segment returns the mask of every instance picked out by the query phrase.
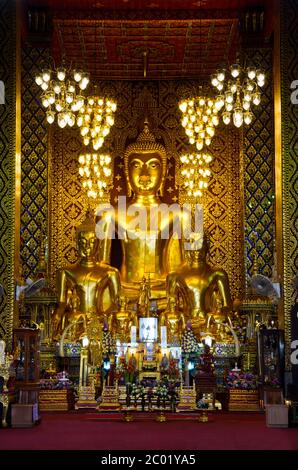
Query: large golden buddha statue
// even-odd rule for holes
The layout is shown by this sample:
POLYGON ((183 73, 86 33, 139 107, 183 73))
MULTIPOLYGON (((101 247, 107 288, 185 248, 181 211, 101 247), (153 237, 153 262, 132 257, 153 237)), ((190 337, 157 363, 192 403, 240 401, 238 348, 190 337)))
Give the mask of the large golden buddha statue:
POLYGON ((169 309, 168 316, 171 317, 178 311, 182 304, 183 313, 186 320, 190 319, 194 327, 205 324, 207 320, 207 315, 213 311, 214 307, 214 293, 218 292, 222 300, 222 313, 227 312, 231 310, 232 304, 227 273, 221 269, 216 269, 212 267, 206 262, 206 258, 208 250, 208 241, 205 233, 201 240, 192 241, 184 245, 187 249, 184 250, 185 256, 185 261, 176 271, 169 274, 167 278, 167 292, 169 304, 169 309))
MULTIPOLYGON (((156 142, 154 135, 149 130, 148 122, 145 120, 144 128, 135 142, 127 146, 124 156, 124 164, 127 183, 127 198, 125 210, 118 205, 118 211, 111 216, 106 214, 97 217, 97 224, 101 233, 111 233, 109 224, 115 224, 115 230, 121 243, 122 255, 122 262, 120 270, 122 288, 125 296, 131 300, 137 301, 139 294, 139 290, 144 278, 150 279, 151 299, 158 299, 165 298, 166 277, 168 273, 181 263, 181 253, 180 240, 173 240, 173 231, 175 218, 181 216, 166 209, 167 213, 161 216, 159 210, 164 187, 167 168, 167 159, 165 147, 156 142)), ((104 252, 111 251, 111 241, 105 245, 110 247, 104 252)))
POLYGON ((57 281, 58 307, 54 313, 53 320, 53 327, 54 337, 59 338, 67 325, 71 322, 90 315, 95 314, 101 317, 109 316, 110 312, 117 310, 118 303, 118 299, 120 292, 120 277, 117 269, 108 265, 104 262, 98 262, 97 258, 100 240, 96 237, 95 230, 94 214, 88 213, 84 222, 78 227, 77 234, 77 246, 80 257, 79 263, 72 268, 62 270, 58 272, 57 281))

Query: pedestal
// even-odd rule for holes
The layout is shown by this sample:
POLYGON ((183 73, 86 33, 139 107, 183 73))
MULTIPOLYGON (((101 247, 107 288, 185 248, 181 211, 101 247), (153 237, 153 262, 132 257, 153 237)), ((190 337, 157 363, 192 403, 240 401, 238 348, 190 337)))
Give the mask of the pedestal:
POLYGON ((98 407, 99 411, 117 411, 121 409, 121 406, 119 402, 119 391, 118 387, 112 386, 105 386, 102 393, 102 401, 98 407))
POLYGON ((229 411, 260 411, 259 400, 259 394, 258 390, 248 390, 234 389, 230 389, 229 392, 229 408, 228 406, 229 411))
POLYGON ((38 404, 36 403, 34 404, 12 404, 11 419, 11 424, 12 428, 27 428, 32 427, 39 421, 38 404))
POLYGON ((197 409, 196 400, 196 390, 194 386, 192 387, 183 386, 181 387, 180 388, 179 399, 179 403, 176 408, 177 413, 178 412, 183 411, 193 411, 197 409))
POLYGON ((39 393, 39 405, 40 411, 68 411, 73 408, 74 404, 74 400, 73 391, 65 389, 63 390, 41 390, 39 393))
POLYGON ((79 389, 79 398, 75 405, 75 409, 86 408, 91 408, 95 409, 98 407, 98 403, 95 399, 95 391, 94 386, 80 386, 79 389))
POLYGON ((287 428, 288 426, 288 419, 289 411, 288 406, 284 405, 266 405, 266 423, 267 427, 287 428))

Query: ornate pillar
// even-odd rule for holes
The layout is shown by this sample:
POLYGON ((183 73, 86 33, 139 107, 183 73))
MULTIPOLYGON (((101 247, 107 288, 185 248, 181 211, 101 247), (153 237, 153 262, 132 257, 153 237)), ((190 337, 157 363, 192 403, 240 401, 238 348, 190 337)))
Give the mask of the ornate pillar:
POLYGON ((10 343, 12 338, 13 320, 14 314, 15 278, 18 271, 19 249, 20 193, 20 71, 20 30, 18 10, 21 3, 14 0, 0 0, 0 35, 1 49, 0 78, 3 82, 5 87, 5 104, 0 105, 0 230, 0 283, 3 287, 3 294, 0 298, 0 336, 10 343))
POLYGON ((272 273, 275 231, 274 224, 275 189, 274 178, 274 135, 273 131, 274 123, 273 96, 272 63, 272 47, 264 29, 264 12, 261 8, 244 12, 240 22, 243 49, 246 66, 252 65, 264 69, 266 76, 265 86, 261 89, 261 102, 259 106, 252 106, 253 119, 251 125, 243 127, 244 188, 245 211, 246 273, 252 276, 253 258, 256 249, 259 272, 266 276, 271 277, 272 273))
POLYGON ((280 271, 283 276, 284 322, 286 345, 286 368, 290 371, 291 323, 291 310, 295 302, 295 293, 292 281, 298 270, 298 228, 297 224, 298 216, 298 187, 297 183, 298 167, 297 155, 298 151, 298 105, 291 101, 292 90, 291 85, 293 81, 298 80, 298 5, 296 0, 285 0, 277 2, 280 6, 280 36, 279 32, 279 24, 276 25, 275 68, 275 73, 277 85, 275 91, 275 133, 277 153, 276 158, 276 174, 279 179, 276 205, 277 209, 276 215, 279 246, 283 248, 280 254, 280 271), (279 94, 279 82, 281 94, 279 94))

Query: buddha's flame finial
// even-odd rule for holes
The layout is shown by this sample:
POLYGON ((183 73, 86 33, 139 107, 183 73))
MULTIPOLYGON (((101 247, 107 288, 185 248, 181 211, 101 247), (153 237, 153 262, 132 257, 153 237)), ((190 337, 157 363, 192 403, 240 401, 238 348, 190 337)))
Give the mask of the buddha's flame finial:
POLYGON ((140 133, 137 138, 137 142, 140 143, 148 143, 155 144, 156 142, 156 140, 154 136, 150 131, 149 126, 149 122, 147 117, 146 116, 144 122, 144 126, 143 130, 140 133))

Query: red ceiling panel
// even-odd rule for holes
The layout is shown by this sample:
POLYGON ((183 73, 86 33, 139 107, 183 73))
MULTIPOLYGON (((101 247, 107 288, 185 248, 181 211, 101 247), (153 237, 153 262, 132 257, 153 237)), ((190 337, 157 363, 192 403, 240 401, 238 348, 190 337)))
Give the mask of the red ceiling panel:
POLYGON ((142 79, 144 68, 144 52, 148 53, 147 79, 194 77, 206 78, 219 67, 234 60, 239 44, 239 38, 237 26, 240 9, 260 6, 270 0, 89 0, 26 0, 29 7, 47 7, 53 15, 53 33, 51 42, 52 52, 57 63, 63 56, 74 65, 87 68, 94 79, 142 79))
POLYGON ((73 11, 78 10, 100 10, 104 9, 121 10, 153 9, 168 10, 181 9, 181 10, 206 8, 211 9, 236 9, 245 8, 248 6, 253 7, 263 5, 265 1, 259 0, 29 0, 28 5, 45 6, 55 10, 69 10, 73 11))

